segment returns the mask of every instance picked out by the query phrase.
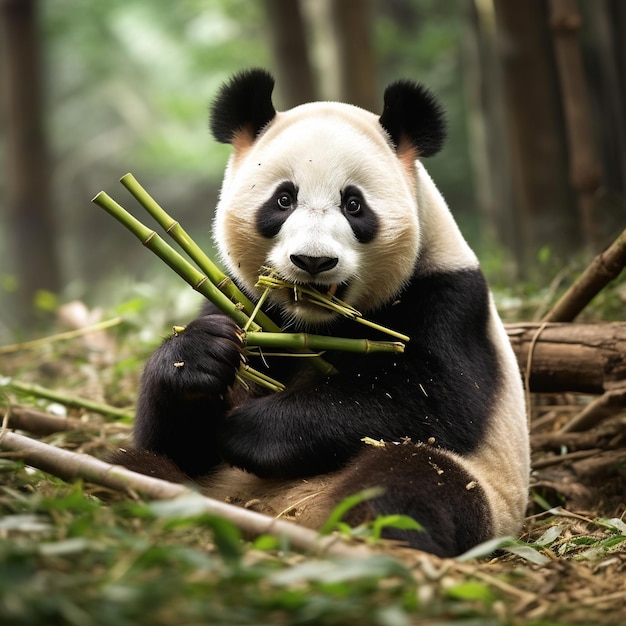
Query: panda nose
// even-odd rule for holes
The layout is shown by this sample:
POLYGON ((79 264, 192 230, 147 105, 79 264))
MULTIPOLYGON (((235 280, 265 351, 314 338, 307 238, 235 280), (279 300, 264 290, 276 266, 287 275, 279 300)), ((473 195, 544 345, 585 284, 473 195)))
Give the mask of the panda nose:
POLYGON ((338 262, 338 258, 328 257, 324 256, 318 257, 303 255, 290 255, 290 258, 293 264, 299 268, 306 271, 314 276, 320 273, 334 268, 338 262))

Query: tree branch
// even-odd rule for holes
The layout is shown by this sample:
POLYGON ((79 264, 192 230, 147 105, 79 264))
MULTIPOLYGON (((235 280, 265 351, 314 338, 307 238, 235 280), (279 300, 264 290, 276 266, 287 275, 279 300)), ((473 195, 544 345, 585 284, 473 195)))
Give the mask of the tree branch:
POLYGON ((607 249, 595 257, 583 273, 544 317, 542 321, 553 322, 571 322, 603 288, 620 274, 626 264, 626 228, 607 249))
MULTIPOLYGON (((151 499, 170 499, 186 495, 198 495, 193 490, 181 485, 139 474, 117 465, 113 465, 85 454, 79 454, 52 446, 24 436, 4 430, 0 434, 0 449, 18 454, 25 463, 68 481, 80 479, 126 493, 134 492, 151 499)), ((348 544, 336 536, 322 536, 315 531, 284 520, 271 518, 265 515, 206 497, 198 496, 203 498, 206 513, 218 516, 231 522, 251 537, 264 534, 285 537, 293 548, 309 552, 331 556, 356 558, 371 555, 371 551, 365 546, 348 544)))

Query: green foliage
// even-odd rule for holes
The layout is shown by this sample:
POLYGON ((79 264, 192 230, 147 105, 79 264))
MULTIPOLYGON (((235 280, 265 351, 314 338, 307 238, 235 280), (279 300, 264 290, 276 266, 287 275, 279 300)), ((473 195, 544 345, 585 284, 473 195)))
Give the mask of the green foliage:
MULTIPOLYGON (((621 552, 626 546, 626 523, 620 518, 607 519, 603 518, 588 521, 589 530, 588 534, 579 534, 575 536, 564 532, 564 526, 558 517, 551 517, 545 523, 546 529, 535 541, 524 541, 507 537, 490 540, 473 548, 456 559, 461 562, 487 557, 497 551, 503 551, 517 556, 537 566, 546 566, 555 555, 564 556, 568 555, 580 560, 597 560, 610 554, 614 551, 621 552)), ((556 512, 561 509, 551 509, 556 512)))
POLYGON ((26 473, 13 465, 9 483, 0 488, 0 623, 13 626, 47 624, 121 626, 141 624, 311 624, 346 624, 402 626, 412 623, 413 616, 471 615, 479 605, 488 614, 495 597, 469 584, 450 589, 436 601, 422 606, 418 600, 417 583, 409 569, 393 557, 382 554, 355 560, 305 559, 289 553, 275 541, 262 538, 249 546, 231 523, 200 512, 195 496, 151 504, 101 500, 78 484, 70 487, 37 472, 26 473))
POLYGON ((12 274, 2 273, 0 276, 0 289, 7 293, 14 293, 17 291, 18 285, 17 277, 12 274))
POLYGON ((365 540, 369 543, 375 544, 381 540, 384 528, 393 528, 407 530, 423 531, 423 527, 419 523, 409 516, 396 514, 396 515, 379 516, 373 520, 353 528, 342 520, 349 511, 359 505, 378 496, 383 492, 380 488, 369 488, 347 497, 335 507, 328 519, 320 530, 320 534, 329 534, 335 530, 347 536, 358 537, 365 540))
POLYGON ((207 105, 222 80, 234 69, 249 65, 252 58, 258 64, 268 64, 269 57, 262 44, 264 38, 262 5, 235 0, 227 2, 192 0, 174 3, 159 0, 148 2, 78 2, 74 0, 59 0, 42 4, 43 14, 42 24, 47 38, 48 65, 54 79, 48 86, 53 113, 52 128, 55 144, 61 152, 82 148, 101 150, 107 140, 115 151, 125 150, 128 161, 140 169, 144 166, 169 172, 173 168, 218 176, 223 166, 226 150, 210 141, 207 128, 207 105), (76 119, 90 121, 84 128, 76 125, 76 119))
POLYGON ((347 497, 335 507, 328 519, 320 530, 321 534, 329 534, 335 530, 339 530, 348 534, 351 532, 351 528, 346 524, 341 521, 347 512, 365 501, 373 499, 381 494, 381 488, 369 488, 347 497))
POLYGON ((422 525, 411 517, 404 515, 395 514, 393 515, 379 516, 372 521, 371 540, 375 542, 381 539, 383 530, 387 528, 393 528, 401 530, 412 530, 420 532, 424 530, 422 525))

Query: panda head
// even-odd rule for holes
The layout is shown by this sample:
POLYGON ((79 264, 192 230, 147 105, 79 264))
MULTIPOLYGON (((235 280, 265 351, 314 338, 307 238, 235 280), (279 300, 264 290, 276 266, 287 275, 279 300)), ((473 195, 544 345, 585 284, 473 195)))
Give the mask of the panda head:
MULTIPOLYGON (((273 78, 263 70, 251 70, 237 75, 222 88, 211 109, 211 129, 216 140, 233 145, 234 151, 226 171, 215 216, 214 235, 222 260, 240 285, 254 297, 260 295, 255 286, 262 267, 271 266, 284 280, 334 294, 365 314, 393 300, 412 275, 420 252, 421 232, 417 209, 416 158, 433 155, 440 149, 445 133, 442 111, 431 94, 418 84, 398 81, 386 89, 381 117, 354 106, 335 102, 318 102, 301 105, 285 112, 277 112, 272 104, 273 78)), ((285 317, 300 326, 309 327, 331 322, 334 314, 301 298, 294 298, 293 290, 274 290, 269 298, 281 308, 285 317)))

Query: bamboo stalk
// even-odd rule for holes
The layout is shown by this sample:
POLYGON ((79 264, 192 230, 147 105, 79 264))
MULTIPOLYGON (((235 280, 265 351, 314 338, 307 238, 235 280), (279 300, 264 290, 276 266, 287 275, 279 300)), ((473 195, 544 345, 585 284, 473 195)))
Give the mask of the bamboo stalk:
MULTIPOLYGON (((239 290, 233 282, 210 260, 185 231, 147 192, 138 182, 132 174, 127 174, 119 180, 149 213, 180 246, 201 269, 196 268, 171 247, 153 230, 144 225, 104 192, 98 193, 92 201, 113 216, 129 230, 147 247, 158 256, 193 288, 205 296, 246 331, 247 342, 249 346, 280 348, 297 352, 308 351, 341 350, 361 353, 382 352, 402 353, 405 346, 398 342, 375 342, 364 339, 347 339, 314 335, 281 333, 279 327, 260 310, 260 304, 254 305, 239 290), (260 330, 271 331, 262 333, 265 337, 260 337, 260 330), (261 323, 255 322, 256 317, 261 323)), ((336 298, 323 295, 314 289, 292 285, 271 275, 259 278, 260 285, 266 288, 266 295, 270 288, 293 288, 307 295, 316 304, 327 307, 354 320, 405 341, 410 340, 407 336, 364 319, 356 309, 336 298), (267 279, 268 283, 262 284, 263 279, 267 279)), ((274 389, 280 388, 281 384, 247 368, 243 368, 239 374, 262 384, 268 383, 274 389)), ((325 375, 333 373, 335 368, 316 354, 311 354, 313 364, 325 375)))
POLYGON ((0 449, 18 453, 25 463, 68 481, 81 479, 125 493, 137 493, 146 498, 163 500, 186 496, 201 499, 206 513, 223 518, 240 528, 247 536, 254 537, 266 534, 286 538, 292 548, 312 553, 340 557, 366 557, 373 553, 364 546, 350 545, 337 536, 321 536, 315 531, 285 520, 277 519, 204 496, 187 487, 133 472, 120 466, 110 464, 85 454, 79 454, 52 446, 6 430, 0 433, 0 449))
POLYGON ((124 410, 106 404, 100 403, 50 390, 38 385, 20 382, 9 378, 10 379, 0 379, 0 388, 4 387, 8 391, 13 392, 19 395, 28 395, 49 400, 54 402, 58 402, 64 405, 83 409, 100 414, 109 416, 116 419, 131 420, 133 415, 124 410))
POLYGON ((132 174, 128 173, 119 180, 122 184, 148 212, 172 239, 179 244, 191 259, 218 289, 236 303, 240 304, 248 316, 254 318, 263 329, 273 332, 280 332, 280 328, 262 310, 255 311, 255 306, 244 293, 240 291, 230 277, 220 270, 187 233, 182 226, 169 215, 140 184, 132 174))
MULTIPOLYGON (((104 192, 99 192, 92 201, 105 210, 135 235, 144 245, 158 256, 194 289, 206 297, 242 327, 249 322, 249 318, 239 305, 234 303, 211 282, 206 275, 192 265, 170 246, 154 231, 144 225, 104 192)), ((249 326, 257 332, 261 327, 253 321, 249 326)))
MULTIPOLYGON (((144 225, 104 192, 100 192, 93 198, 92 202, 104 209, 135 235, 141 242, 153 252, 190 285, 194 289, 206 297, 234 320, 241 328, 249 328, 253 331, 259 331, 263 328, 247 315, 242 304, 238 302, 234 302, 211 281, 208 276, 197 269, 170 246, 153 230, 144 225)), ((334 367, 318 356, 314 356, 310 362, 323 374, 330 374, 335 371, 334 367)), ((219 278, 222 274, 215 274, 220 271, 216 267, 212 272, 215 277, 219 278)), ((280 333, 280 328, 270 321, 270 328, 276 328, 280 333)), ((165 223, 165 219, 157 210, 156 212, 165 223)), ((231 287, 236 288, 233 282, 231 287)), ((151 205, 153 211, 155 206, 151 205)))
POLYGON ((240 367, 239 374, 242 378, 249 380, 269 389, 276 392, 283 391, 285 390, 285 386, 280 382, 245 364, 240 367))
POLYGON ((338 350, 366 354, 377 352, 403 353, 405 347, 403 343, 395 342, 371 341, 367 339, 354 339, 326 336, 315 335, 304 333, 280 333, 258 332, 247 332, 245 338, 245 343, 251 346, 265 348, 272 348, 297 350, 306 349, 317 351, 338 350))

